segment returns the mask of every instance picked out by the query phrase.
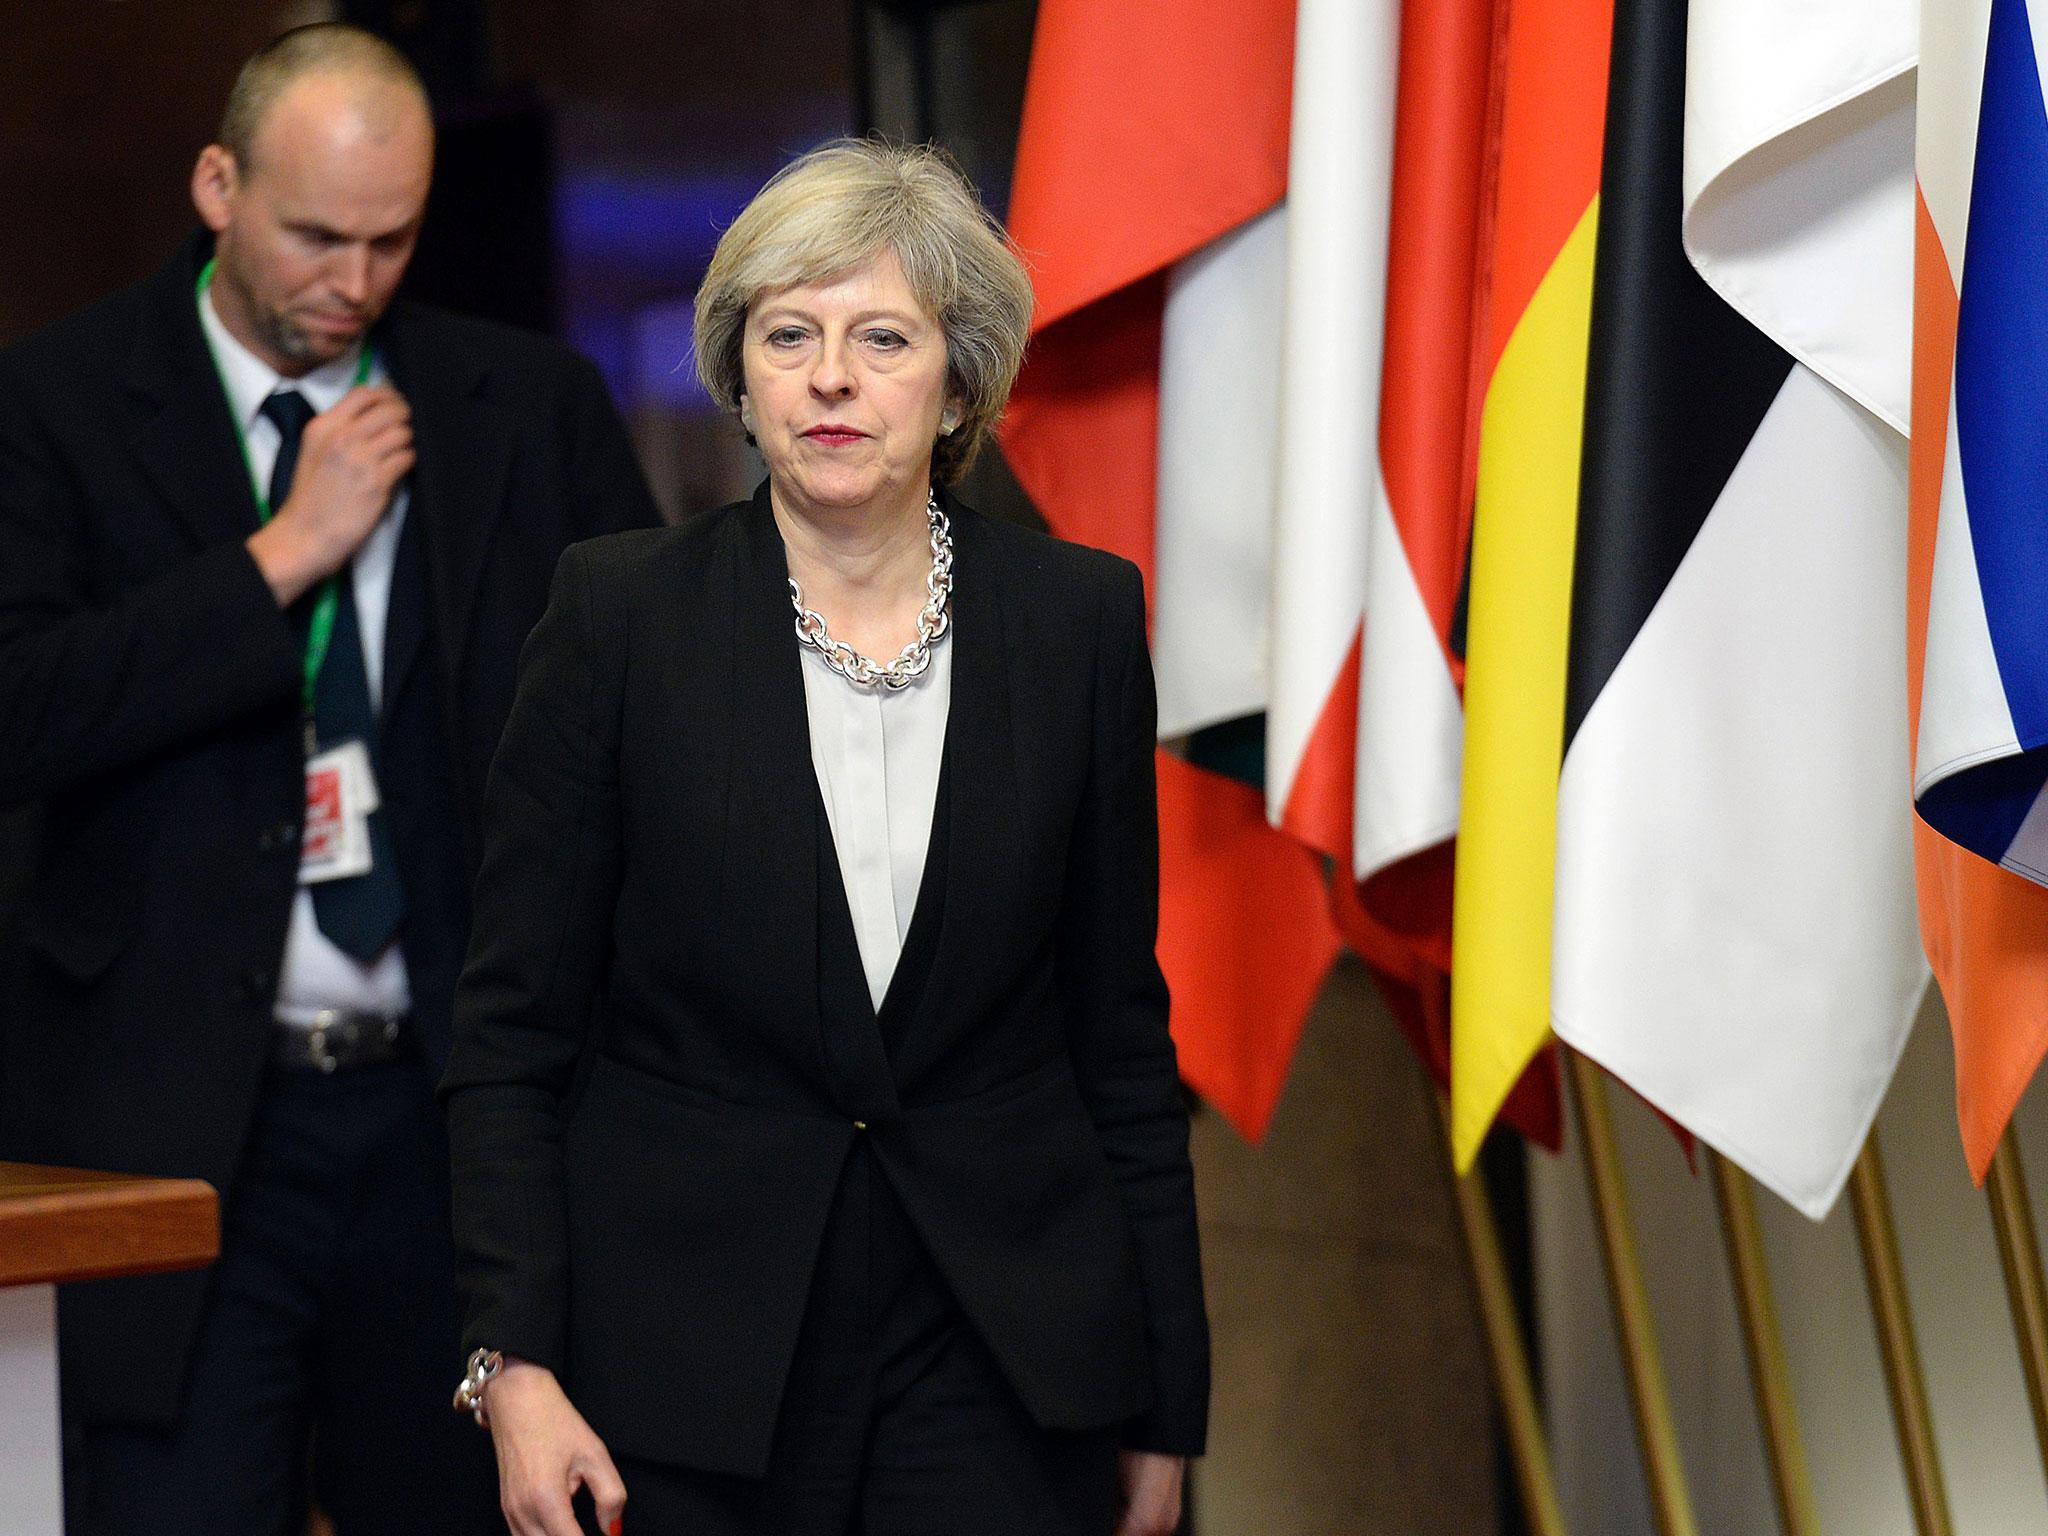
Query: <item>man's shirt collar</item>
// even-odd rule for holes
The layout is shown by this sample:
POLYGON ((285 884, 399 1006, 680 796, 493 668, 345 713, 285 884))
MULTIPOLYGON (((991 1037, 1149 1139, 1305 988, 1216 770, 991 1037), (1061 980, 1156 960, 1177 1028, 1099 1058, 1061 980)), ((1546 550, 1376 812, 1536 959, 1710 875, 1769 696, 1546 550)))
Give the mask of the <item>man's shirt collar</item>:
POLYGON ((360 347, 295 379, 285 379, 234 337, 217 314, 210 287, 198 300, 201 323, 223 379, 237 426, 245 436, 255 427, 263 401, 280 389, 294 389, 303 394, 316 413, 332 408, 354 385, 360 359, 360 347))

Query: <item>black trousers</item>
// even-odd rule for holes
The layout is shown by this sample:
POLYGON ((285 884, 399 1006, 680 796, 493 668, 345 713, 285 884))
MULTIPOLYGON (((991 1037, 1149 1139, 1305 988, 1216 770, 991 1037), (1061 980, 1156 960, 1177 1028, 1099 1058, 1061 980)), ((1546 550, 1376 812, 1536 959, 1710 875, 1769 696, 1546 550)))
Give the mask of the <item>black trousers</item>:
MULTIPOLYGON (((1118 1511, 1117 1431, 1059 1432, 1038 1429, 953 1300, 864 1143, 852 1155, 833 1206, 765 1476, 757 1481, 622 1458, 618 1466, 629 1494, 623 1530, 630 1536, 1112 1536, 1118 1511)), ((585 1500, 584 1530, 597 1531, 585 1500)))
POLYGON ((66 1457, 72 1536, 302 1536, 310 1492, 332 1519, 339 1536, 502 1536, 489 1438, 448 1406, 461 1367, 444 1135, 424 1063, 405 1061, 335 1073, 272 1071, 228 1209, 183 1417, 175 1431, 90 1423, 80 1427, 66 1457))

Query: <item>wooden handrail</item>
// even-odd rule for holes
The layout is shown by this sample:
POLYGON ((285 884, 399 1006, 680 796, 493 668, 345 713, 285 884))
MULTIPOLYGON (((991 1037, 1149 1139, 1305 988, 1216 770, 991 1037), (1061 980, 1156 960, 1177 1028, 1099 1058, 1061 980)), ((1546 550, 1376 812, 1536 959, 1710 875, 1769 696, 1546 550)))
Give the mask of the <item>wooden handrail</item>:
POLYGON ((0 1286, 76 1281, 204 1267, 217 1256, 219 1243, 218 1197, 210 1185, 200 1180, 148 1178, 89 1170, 0 1162, 0 1286))

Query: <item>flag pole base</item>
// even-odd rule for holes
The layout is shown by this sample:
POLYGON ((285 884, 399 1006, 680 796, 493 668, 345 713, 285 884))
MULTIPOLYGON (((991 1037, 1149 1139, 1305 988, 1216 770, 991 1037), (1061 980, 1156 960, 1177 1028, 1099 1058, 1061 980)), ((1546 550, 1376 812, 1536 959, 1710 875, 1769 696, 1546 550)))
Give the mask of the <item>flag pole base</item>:
MULTIPOLYGON (((1500 1244, 1497 1221, 1477 1163, 1462 1177, 1452 1167, 1452 1183, 1468 1264, 1487 1345, 1490 1369, 1508 1443, 1524 1521, 1531 1536, 1566 1536, 1545 1429, 1522 1329, 1500 1244)), ((1440 1092, 1436 1097, 1445 1128, 1446 1165, 1450 1167, 1449 1104, 1440 1092)))
POLYGON ((1747 1173, 1710 1150, 1703 1152, 1711 1170, 1738 1312, 1744 1337, 1759 1421, 1771 1471, 1781 1530, 1788 1536, 1818 1536, 1820 1526, 1791 1383, 1752 1183, 1747 1173))
POLYGON ((1952 1526, 1887 1188, 1875 1127, 1853 1167, 1850 1183, 1852 1205, 1863 1255, 1874 1321, 1899 1442, 1903 1469, 1919 1536, 1952 1536, 1952 1526))
POLYGON ((1686 1482, 1629 1209, 1602 1071, 1575 1051, 1561 1047, 1578 1103, 1580 1131, 1587 1173, 1654 1519, 1659 1536, 1697 1536, 1697 1525, 1686 1482))
POLYGON ((2019 1354, 2044 1467, 2048 1467, 2048 1296, 2044 1296, 2043 1270, 2019 1148, 2009 1125, 1998 1143, 1985 1185, 2013 1316, 2019 1354))

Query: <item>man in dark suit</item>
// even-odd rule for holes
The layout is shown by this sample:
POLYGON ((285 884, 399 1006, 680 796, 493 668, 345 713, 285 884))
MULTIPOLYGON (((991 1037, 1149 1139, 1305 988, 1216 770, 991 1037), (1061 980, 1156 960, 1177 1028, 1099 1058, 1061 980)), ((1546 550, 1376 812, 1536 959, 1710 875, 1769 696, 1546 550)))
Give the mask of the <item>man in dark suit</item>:
POLYGON ((404 59, 367 33, 317 26, 281 37, 247 65, 192 183, 205 228, 153 278, 0 354, 0 802, 42 799, 46 823, 28 916, 28 954, 0 1029, 0 1156, 209 1179, 223 1195, 223 1253, 211 1272, 78 1285, 59 1302, 73 1532, 282 1533, 303 1526, 309 1487, 343 1535, 486 1530, 496 1523, 486 1439, 448 1410, 458 1356, 443 1134, 430 1092, 446 1056, 452 992, 466 942, 484 776, 513 695, 517 655, 568 542, 657 518, 616 413, 589 363, 543 339, 394 300, 429 190, 433 135, 423 91, 404 59))

